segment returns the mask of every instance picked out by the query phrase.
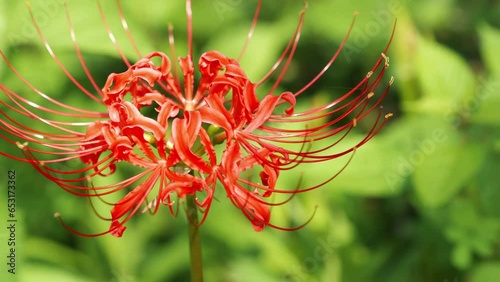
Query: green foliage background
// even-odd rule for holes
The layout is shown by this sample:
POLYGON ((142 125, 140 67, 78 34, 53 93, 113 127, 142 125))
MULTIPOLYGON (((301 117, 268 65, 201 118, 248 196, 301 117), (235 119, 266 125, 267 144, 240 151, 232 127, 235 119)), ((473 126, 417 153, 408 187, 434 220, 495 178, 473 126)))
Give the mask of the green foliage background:
MULTIPOLYGON (((388 41, 396 17, 397 29, 389 54, 391 62, 389 73, 397 78, 384 104, 384 111, 395 115, 381 133, 358 151, 346 170, 326 187, 296 197, 292 202, 273 211, 273 223, 282 226, 296 226, 308 219, 317 205, 317 212, 309 225, 293 233, 270 229, 257 234, 246 219, 220 193, 202 229, 206 281, 457 281, 494 282, 500 277, 500 55, 500 5, 498 1, 432 0, 396 0, 356 1, 310 0, 299 48, 288 73, 279 90, 297 90, 320 71, 338 47, 348 28, 355 11, 359 11, 355 27, 346 47, 330 70, 299 102, 305 106, 330 100, 349 90, 369 71, 388 41)), ((188 281, 189 264, 186 222, 183 216, 172 218, 165 207, 157 215, 140 214, 130 222, 122 239, 106 236, 91 239, 79 237, 66 231, 52 216, 57 211, 76 229, 97 232, 107 229, 107 224, 94 217, 87 201, 68 194, 38 175, 31 167, 2 158, 0 162, 1 198, 0 260, 2 281, 188 281), (17 275, 7 274, 5 262, 7 253, 5 221, 7 169, 15 169, 17 173, 17 275)), ((58 100, 83 106, 92 105, 63 74, 45 51, 31 24, 28 11, 23 1, 0 0, 0 48, 24 76, 34 85, 58 100)), ((236 58, 248 32, 256 1, 230 0, 206 0, 193 2, 195 54, 214 49, 236 58)), ((184 56, 186 51, 184 1, 123 0, 124 13, 141 53, 159 50, 169 53, 167 23, 174 24, 178 55, 184 56)), ((241 65, 253 80, 258 80, 274 63, 293 33, 303 1, 265 1, 254 37, 241 65)), ((101 86, 109 73, 126 70, 116 51, 110 42, 94 1, 67 1, 80 47, 95 78, 101 86)), ((84 74, 75 56, 62 0, 31 0, 31 5, 40 26, 57 55, 77 78, 84 82, 84 74)), ((293 174, 283 174, 279 185, 293 188, 297 184, 299 171, 304 173, 304 187, 317 182, 318 177, 333 174, 348 160, 340 159, 332 165, 297 168, 293 174)), ((137 59, 121 27, 114 1, 101 1, 107 18, 124 53, 133 60, 137 59)), ((21 94, 33 95, 8 69, 3 61, 0 65, 0 82, 21 94)), ((354 142, 372 125, 366 121, 346 140, 354 142)), ((1 141, 2 151, 16 151, 1 141)), ((120 171, 115 177, 127 178, 127 171, 120 171)))

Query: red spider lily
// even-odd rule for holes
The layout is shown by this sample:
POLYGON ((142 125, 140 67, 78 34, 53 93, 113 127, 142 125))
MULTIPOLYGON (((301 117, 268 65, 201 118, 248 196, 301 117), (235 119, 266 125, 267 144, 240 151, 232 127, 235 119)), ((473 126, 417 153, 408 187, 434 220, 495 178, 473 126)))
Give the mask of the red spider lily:
MULTIPOLYGON (((300 164, 324 162, 352 153, 380 131, 390 114, 383 116, 379 106, 388 91, 389 86, 375 99, 375 91, 388 65, 388 59, 385 55, 389 44, 371 70, 354 88, 328 104, 302 112, 295 112, 296 97, 310 88, 328 69, 340 53, 349 35, 351 28, 341 45, 323 69, 305 86, 294 92, 275 93, 287 70, 297 48, 305 16, 305 8, 300 15, 297 27, 291 39, 277 62, 258 83, 250 81, 237 60, 228 57, 217 51, 204 52, 198 61, 198 70, 201 76, 195 87, 192 41, 192 21, 191 0, 186 0, 188 50, 187 57, 178 59, 178 66, 164 53, 156 51, 144 56, 137 51, 140 60, 133 64, 128 61, 114 39, 112 31, 107 27, 107 32, 128 69, 121 73, 110 74, 102 90, 97 86, 82 56, 67 9, 70 33, 80 64, 94 89, 88 90, 74 78, 56 56, 33 17, 33 22, 48 52, 68 78, 86 95, 100 107, 103 111, 91 111, 64 104, 43 93, 21 76, 2 52, 0 54, 13 73, 46 102, 46 106, 38 105, 0 84, 0 88, 8 99, 0 102, 10 111, 1 110, 0 127, 4 133, 0 137, 22 149, 23 157, 1 152, 5 156, 32 164, 40 173, 67 191, 79 196, 101 198, 123 189, 129 190, 125 197, 112 205, 109 231, 91 235, 75 232, 85 236, 94 236, 110 233, 116 236, 121 236, 129 219, 141 209, 156 212, 161 203, 169 207, 172 215, 175 198, 183 199, 188 195, 195 195, 204 221, 210 209, 217 183, 221 183, 229 199, 251 222, 257 232, 268 226, 283 229, 270 223, 270 206, 284 204, 265 200, 276 193, 293 195, 320 187, 333 179, 338 173, 321 183, 312 187, 288 190, 276 188, 280 172, 291 169, 300 164), (366 136, 347 150, 329 154, 330 149, 344 139, 351 129, 374 110, 378 111, 378 118, 366 136), (116 173, 118 163, 132 165, 141 169, 140 173, 117 183, 95 187, 93 179, 116 173), (80 169, 62 170, 53 165, 76 159, 86 165, 80 169), (279 65, 283 65, 268 93, 259 93, 260 86, 276 73, 279 65), (41 131, 37 125, 21 124, 13 115, 25 116, 50 128, 41 131), (309 146, 320 139, 335 138, 328 146, 312 150, 309 146), (254 170, 259 171, 260 180, 257 184, 244 176, 254 170), (322 125, 307 126, 330 116, 336 117, 322 125), (218 144, 225 148, 220 156, 215 152, 218 144), (281 113, 276 108, 287 103, 287 108, 281 113), (182 72, 182 80, 177 73, 177 66, 182 72), (154 114, 143 114, 151 109, 154 114)), ((240 56, 244 53, 256 25, 262 1, 259 1, 248 37, 240 56)), ((117 5, 124 29, 132 45, 136 48, 118 0, 117 5)), ((170 43, 173 55, 175 50, 172 29, 170 28, 170 43)), ((102 20, 108 25, 99 5, 102 20)))

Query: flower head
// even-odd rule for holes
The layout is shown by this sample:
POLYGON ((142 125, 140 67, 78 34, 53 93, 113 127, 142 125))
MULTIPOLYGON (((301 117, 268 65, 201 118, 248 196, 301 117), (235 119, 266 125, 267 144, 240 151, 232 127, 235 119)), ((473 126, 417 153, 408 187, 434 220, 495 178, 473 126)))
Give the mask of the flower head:
MULTIPOLYGON (((1 137, 21 149, 23 156, 1 152, 5 156, 32 164, 39 172, 67 191, 79 196, 99 198, 127 188, 126 196, 111 204, 110 229, 97 235, 108 233, 121 236, 129 219, 138 212, 148 210, 156 212, 161 205, 166 205, 174 215, 174 204, 189 195, 196 196, 196 202, 203 214, 203 222, 210 208, 218 182, 222 186, 231 202, 247 217, 257 232, 268 226, 283 229, 270 223, 271 215, 270 206, 284 204, 270 201, 269 196, 278 193, 293 195, 320 187, 333 179, 338 173, 313 187, 286 189, 278 187, 280 172, 294 168, 300 164, 326 162, 354 152, 379 132, 389 115, 383 116, 379 106, 389 88, 376 95, 376 89, 382 79, 389 60, 384 52, 366 76, 362 77, 357 85, 340 97, 324 105, 301 112, 295 111, 296 97, 307 91, 328 69, 340 53, 351 31, 326 65, 311 81, 295 92, 288 91, 280 93, 276 91, 286 73, 297 48, 305 16, 305 8, 300 14, 296 30, 277 62, 259 82, 253 82, 248 77, 238 61, 217 51, 207 51, 200 56, 196 63, 193 59, 191 0, 186 0, 188 50, 187 55, 176 60, 157 50, 144 56, 137 52, 140 59, 134 63, 129 62, 113 39, 112 30, 106 30, 128 68, 122 72, 110 74, 102 88, 98 87, 91 74, 82 55, 68 14, 68 22, 76 54, 93 90, 87 89, 74 78, 54 53, 37 24, 33 22, 49 54, 75 86, 96 105, 85 109, 68 105, 45 94, 21 76, 4 54, 0 53, 9 68, 35 94, 44 99, 47 105, 36 104, 0 83, 0 88, 9 100, 0 102, 10 111, 1 110, 0 127, 4 133, 1 137), (373 111, 378 111, 378 118, 366 136, 348 149, 331 154, 329 150, 343 139, 357 123, 373 111), (94 185, 94 180, 115 173, 121 165, 130 165, 141 170, 137 174, 121 181, 105 185, 94 185), (60 169, 54 164, 77 159, 84 165, 78 169, 60 169), (13 115, 25 116, 49 128, 41 131, 38 126, 18 123, 13 115), (324 139, 332 139, 331 143, 324 147, 311 149, 311 144, 324 139), (274 76, 278 76, 269 91, 264 94, 260 88, 274 76), (247 178, 249 171, 258 171, 260 181, 253 181, 247 178), (319 125, 315 121, 333 118, 319 125), (199 72, 200 79, 195 83, 195 72, 199 72), (53 115, 60 119, 46 118, 53 115), (217 145, 224 149, 217 152, 217 145)), ((240 56, 244 53, 256 25, 262 1, 259 1, 247 40, 240 56)), ((118 8, 125 32, 129 35, 131 44, 135 45, 118 1, 118 8)), ((169 35, 172 54, 175 48, 171 26, 169 35)), ((99 4, 99 10, 106 25, 106 20, 99 4)))

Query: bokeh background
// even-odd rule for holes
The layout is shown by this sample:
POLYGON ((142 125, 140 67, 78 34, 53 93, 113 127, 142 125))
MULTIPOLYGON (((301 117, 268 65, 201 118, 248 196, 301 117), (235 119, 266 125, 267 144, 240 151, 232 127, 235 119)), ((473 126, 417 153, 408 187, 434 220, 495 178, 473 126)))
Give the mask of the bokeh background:
MULTIPOLYGON (((298 51, 279 91, 299 89, 320 71, 336 50, 346 33, 356 10, 360 13, 346 47, 329 71, 298 102, 304 106, 324 103, 348 91, 370 70, 389 40, 396 17, 397 27, 389 54, 390 67, 379 91, 387 85, 391 74, 396 79, 384 104, 383 112, 393 112, 394 116, 380 134, 359 150, 345 171, 325 187, 297 196, 287 205, 273 209, 272 223, 282 226, 296 226, 307 220, 317 207, 313 220, 305 228, 292 232, 268 229, 257 234, 241 213, 220 193, 201 231, 206 281, 378 281, 495 282, 500 278, 500 7, 500 1, 430 0, 394 0, 356 1, 310 0, 298 51)), ((95 217, 86 200, 72 196, 40 176, 29 166, 0 157, 1 202, 0 249, 1 281, 189 281, 189 263, 186 221, 182 214, 174 219, 164 207, 156 215, 140 214, 130 221, 123 237, 118 239, 108 235, 96 238, 79 237, 65 230, 52 215, 57 211, 76 229, 92 233, 104 231, 109 225, 95 217), (15 169, 17 174, 17 275, 7 274, 6 184, 8 169, 15 169)), ((60 101, 93 107, 64 75, 46 52, 32 24, 24 1, 0 0, 0 48, 24 76, 37 87, 60 101)), ((231 57, 237 57, 246 38, 256 4, 254 0, 199 0, 193 2, 195 55, 214 48, 231 57)), ((259 80, 274 63, 295 30, 303 1, 265 1, 253 39, 242 61, 242 66, 254 81, 259 80)), ((123 11, 142 54, 158 49, 168 53, 168 22, 174 25, 178 55, 184 56, 186 48, 184 1, 123 0, 123 11)), ((67 1, 80 47, 96 81, 102 86, 109 73, 125 71, 124 66, 108 37, 95 1, 67 1)), ((77 78, 88 85, 73 48, 62 0, 30 0, 32 11, 56 54, 77 78)), ((304 187, 316 183, 322 176, 335 174, 346 162, 348 157, 324 166, 297 167, 293 173, 281 176, 279 186, 296 187, 302 172, 304 187)), ((101 1, 105 15, 124 53, 132 60, 138 59, 121 27, 115 1, 101 1)), ((12 73, 2 60, 0 64, 0 82, 28 98, 38 100, 12 73)), ((365 121, 345 140, 344 147, 361 139, 373 123, 365 121)), ((116 179, 130 177, 130 171, 118 171, 116 179)), ((16 152, 0 139, 1 151, 16 152)))

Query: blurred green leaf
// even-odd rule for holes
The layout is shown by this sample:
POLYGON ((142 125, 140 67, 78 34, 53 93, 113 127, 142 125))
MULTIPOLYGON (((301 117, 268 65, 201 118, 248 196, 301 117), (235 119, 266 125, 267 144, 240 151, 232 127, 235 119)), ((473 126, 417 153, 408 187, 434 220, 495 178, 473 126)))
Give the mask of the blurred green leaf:
POLYGON ((498 240, 498 232, 500 229, 500 222, 494 218, 485 217, 481 216, 474 203, 468 198, 462 197, 454 200, 449 206, 449 214, 446 221, 445 228, 445 235, 450 242, 455 245, 452 255, 452 261, 456 267, 465 269, 470 267, 472 262, 472 255, 476 254, 481 257, 485 257, 489 256, 493 253, 495 244, 498 240))
POLYGON ((413 8, 414 13, 413 14, 419 25, 426 29, 435 29, 447 24, 451 19, 453 15, 453 8, 455 4, 453 0, 446 0, 438 1, 426 0, 421 1, 416 1, 409 3, 413 8))
POLYGON ((64 269, 78 270, 80 268, 85 268, 90 269, 92 265, 92 259, 86 254, 70 248, 58 242, 35 237, 32 237, 25 241, 26 247, 26 255, 33 259, 39 260, 57 265, 65 265, 64 269))
POLYGON ((271 276, 268 272, 264 272, 258 265, 255 260, 243 259, 242 260, 238 260, 231 262, 230 267, 230 271, 226 275, 226 279, 230 281, 246 282, 261 281, 267 281, 272 282, 276 281, 277 282, 282 280, 276 277, 271 276), (257 267, 261 270, 256 271, 257 267))
POLYGON ((436 143, 429 139, 425 141, 428 145, 421 151, 428 150, 420 166, 417 165, 413 179, 415 186, 417 195, 424 205, 430 207, 438 207, 446 203, 464 187, 465 183, 474 176, 482 164, 485 153, 482 147, 470 144, 463 144, 457 140, 453 141, 452 137, 449 137, 451 142, 443 143, 436 143))
POLYGON ((472 272, 471 278, 470 282, 489 282, 498 280, 500 276, 500 261, 495 261, 497 262, 488 262, 480 264, 476 267, 474 269, 472 272))
POLYGON ((479 84, 475 92, 474 96, 470 98, 471 111, 473 111, 470 120, 474 123, 483 124, 485 125, 496 126, 500 125, 500 115, 498 114, 498 110, 500 107, 500 73, 496 78, 492 75, 487 79, 480 77, 479 80, 479 84))
POLYGON ((488 79, 480 78, 480 85, 476 91, 476 99, 479 104, 479 110, 473 114, 472 121, 483 124, 494 125, 500 125, 500 115, 498 115, 498 108, 500 108, 500 54, 498 51, 498 46, 500 46, 500 30, 496 29, 485 23, 479 25, 478 29, 480 41, 481 53, 484 63, 491 74, 488 79))
POLYGON ((31 263, 23 266, 23 268, 18 275, 19 275, 19 282, 29 282, 33 281, 42 282, 69 282, 67 281, 76 282, 88 282, 97 281, 93 278, 88 278, 84 277, 80 274, 67 271, 59 267, 31 263))
POLYGON ((442 45, 425 38, 421 38, 418 42, 417 52, 415 58, 416 70, 422 92, 422 97, 418 102, 405 105, 407 110, 434 114, 440 116, 456 107, 464 99, 474 91, 476 83, 474 75, 467 63, 456 53, 442 45))
POLYGON ((492 246, 491 241, 486 240, 482 240, 482 238, 476 238, 478 239, 472 241, 472 248, 473 246, 475 252, 482 257, 485 257, 492 254, 493 250, 492 246))
POLYGON ((461 269, 464 269, 469 267, 472 261, 472 254, 469 246, 465 244, 459 244, 454 247, 454 248, 452 252, 452 261, 455 266, 461 269))
MULTIPOLYGON (((18 52, 23 52, 23 56, 13 56, 11 62, 20 74, 35 87, 44 93, 49 93, 52 97, 61 95, 60 91, 66 82, 66 77, 64 74, 43 49, 32 48, 19 48, 18 52), (39 65, 44 67, 43 72, 41 68, 35 68, 32 63, 36 60, 39 65), (39 71, 34 72, 35 69, 39 71)), ((16 92, 21 94, 24 97, 34 103, 40 103, 44 105, 48 104, 46 100, 32 90, 20 79, 12 73, 6 73, 5 79, 2 82, 9 86, 9 88, 16 92)))
MULTIPOLYGON (((391 145, 381 135, 380 138, 375 138, 356 151, 351 161, 347 167, 337 178, 333 180, 331 185, 336 189, 340 188, 343 193, 356 195, 373 196, 384 196, 397 194, 400 190, 403 178, 398 175, 393 175, 394 173, 392 165, 394 160, 398 157, 397 152, 390 149, 391 145)), ((336 166, 343 165, 348 159, 339 159, 336 166)), ((331 175, 339 169, 328 172, 320 173, 320 175, 331 175)), ((348 142, 355 145, 354 140, 348 142)), ((334 168, 331 166, 325 166, 325 168, 334 168)), ((313 174, 312 177, 318 177, 313 174)))
POLYGON ((187 251, 188 246, 187 235, 181 234, 185 230, 179 230, 179 235, 173 241, 169 241, 167 244, 155 246, 154 251, 147 255, 144 265, 140 269, 139 274, 141 275, 142 281, 172 281, 179 271, 189 267, 189 255, 187 251))
MULTIPOLYGON (((5 15, 5 11, 7 11, 5 6, 6 6, 4 1, 0 1, 0 46, 0 50, 5 51, 4 48, 8 46, 8 42, 5 40, 3 40, 3 36, 1 34, 6 34, 7 26, 7 18, 5 15)), ((4 64, 0 64, 0 75, 2 74, 2 70, 4 66, 4 64)))
POLYGON ((500 78, 500 54, 498 51, 500 44, 500 30, 496 29, 485 23, 483 23, 478 27, 480 41, 481 53, 485 64, 489 70, 491 72, 498 78, 500 78))
POLYGON ((498 173, 500 170, 500 165, 498 153, 490 153, 487 160, 483 166, 480 172, 477 176, 478 185, 478 195, 481 208, 484 210, 485 214, 494 217, 500 217, 500 206, 498 203, 500 199, 500 189, 498 189, 498 181, 499 177, 498 173))
MULTIPOLYGON (((68 5, 69 15, 75 34, 76 41, 82 51, 97 54, 103 54, 116 57, 120 54, 112 43, 105 25, 99 12, 97 4, 79 1, 70 1, 68 5)), ((64 6, 61 1, 30 0, 31 10, 43 35, 57 56, 61 51, 75 50, 74 44, 71 37, 69 24, 64 6)), ((9 4, 10 16, 9 21, 12 25, 6 37, 11 45, 27 44, 36 44, 41 45, 42 41, 31 19, 29 11, 22 1, 9 4)), ((128 58, 137 56, 121 23, 115 1, 102 1, 101 3, 109 29, 121 50, 128 58)), ((153 48, 146 32, 134 32, 133 36, 137 45, 142 52, 150 52, 153 48)), ((133 22, 133 17, 127 17, 130 26, 136 26, 133 22)))

